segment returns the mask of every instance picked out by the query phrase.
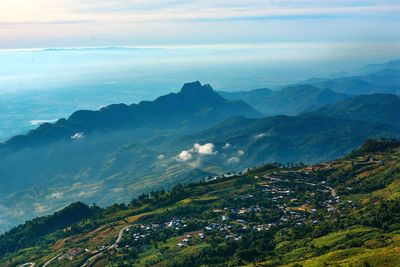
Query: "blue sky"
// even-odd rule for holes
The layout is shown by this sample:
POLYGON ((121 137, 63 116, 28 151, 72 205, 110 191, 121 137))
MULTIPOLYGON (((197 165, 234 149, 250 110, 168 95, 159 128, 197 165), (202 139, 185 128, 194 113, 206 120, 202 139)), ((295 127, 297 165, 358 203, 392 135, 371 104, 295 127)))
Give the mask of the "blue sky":
POLYGON ((222 44, 245 43, 296 42, 376 42, 395 43, 400 41, 400 0, 363 1, 341 0, 209 0, 56 0, 1 0, 0 5, 0 48, 102 46, 188 44, 222 44))

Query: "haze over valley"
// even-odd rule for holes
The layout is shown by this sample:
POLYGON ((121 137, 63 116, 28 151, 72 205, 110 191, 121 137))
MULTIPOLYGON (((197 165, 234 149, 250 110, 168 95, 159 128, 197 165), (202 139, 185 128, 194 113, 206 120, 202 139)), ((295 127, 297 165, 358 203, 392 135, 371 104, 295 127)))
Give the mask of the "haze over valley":
POLYGON ((251 91, 223 92, 214 90, 211 85, 203 85, 199 82, 186 83, 178 93, 171 93, 157 98, 153 101, 143 101, 136 104, 113 104, 93 111, 85 110, 77 111, 64 119, 60 118, 50 122, 43 122, 29 133, 13 137, 0 145, 1 160, 0 169, 3 176, 9 178, 1 181, 2 224, 4 229, 38 215, 46 214, 77 200, 107 205, 116 201, 123 202, 140 193, 171 186, 178 182, 191 182, 230 171, 240 171, 250 166, 256 166, 266 162, 297 163, 308 164, 338 158, 358 147, 369 138, 394 138, 400 135, 399 82, 397 75, 400 71, 399 60, 377 65, 370 65, 357 75, 324 79, 306 79, 301 83, 282 86, 273 90, 264 88, 251 91), (357 95, 367 84, 371 84, 364 94, 357 95))
POLYGON ((112 0, 0 0, 0 267, 11 267, 188 267, 264 266, 269 267, 400 267, 400 28, 400 2, 396 0, 278 0, 112 0))
POLYGON ((275 90, 287 85, 303 81, 312 77, 333 77, 345 71, 347 76, 359 74, 363 66, 370 63, 377 63, 392 59, 396 46, 390 51, 375 50, 376 44, 351 45, 343 55, 343 44, 315 43, 272 43, 259 45, 255 44, 186 46, 134 47, 75 48, 57 49, 24 49, 0 51, 0 97, 0 140, 4 141, 14 135, 25 133, 29 130, 46 121, 52 121, 68 116, 78 109, 95 109, 115 103, 135 103, 145 100, 152 100, 161 95, 173 91, 177 93, 184 82, 199 80, 209 83, 217 90, 232 91, 248 90, 266 87, 275 90))

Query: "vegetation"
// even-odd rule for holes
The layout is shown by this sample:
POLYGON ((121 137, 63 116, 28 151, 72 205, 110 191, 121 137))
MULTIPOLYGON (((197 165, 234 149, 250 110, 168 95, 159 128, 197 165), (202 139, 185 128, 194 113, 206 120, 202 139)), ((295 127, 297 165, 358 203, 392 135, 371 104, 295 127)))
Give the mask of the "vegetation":
POLYGON ((399 141, 395 139, 381 139, 375 140, 373 139, 369 139, 359 150, 358 152, 361 156, 361 154, 377 152, 383 152, 389 150, 387 149, 392 149, 400 146, 400 141, 399 141))
POLYGON ((185 185, 177 185, 168 191, 160 190, 141 195, 127 204, 116 204, 107 208, 89 207, 79 202, 51 216, 35 219, 14 229, 0 237, 2 252, 1 266, 14 266, 28 262, 43 264, 56 255, 56 259, 48 266, 80 266, 85 263, 89 266, 254 266, 359 266, 399 266, 400 232, 400 145, 396 140, 381 140, 369 141, 351 156, 323 164, 308 166, 293 164, 289 167, 278 164, 268 164, 243 173, 185 185))
MULTIPOLYGON (((360 97, 360 108, 354 111, 351 104, 339 105, 354 117, 337 116, 333 113, 313 112, 292 117, 284 116, 250 119, 262 115, 242 101, 230 101, 223 98, 209 86, 196 82, 185 85, 179 93, 162 96, 151 102, 146 101, 131 105, 118 104, 105 107, 97 111, 77 111, 68 118, 60 120, 53 124, 46 123, 25 135, 15 137, 4 143, 0 143, 0 164, 2 196, 0 200, 0 233, 32 217, 48 214, 77 200, 105 206, 117 202, 127 202, 144 192, 148 193, 153 190, 168 189, 178 183, 188 183, 229 171, 240 171, 248 167, 276 161, 286 164, 292 162, 316 163, 341 157, 362 144, 368 138, 400 136, 400 129, 394 120, 399 118, 396 102, 380 101, 380 97, 372 96, 370 102, 360 97), (177 156, 184 151, 191 151, 196 143, 203 145, 213 143, 213 151, 205 156, 195 152, 190 160, 183 161, 177 156), (377 117, 373 120, 364 121, 359 118, 371 118, 371 111, 378 115, 387 114, 386 120, 377 117), (382 109, 375 108, 376 102, 382 109)), ((296 85, 272 92, 267 104, 260 104, 268 108, 276 107, 274 114, 295 114, 313 110, 323 105, 341 100, 344 96, 331 91, 305 85, 296 85)), ((262 100, 268 91, 258 90, 252 98, 262 100)), ((395 96, 389 98, 399 99, 395 96)))
MULTIPOLYGON (((91 208, 80 202, 72 204, 58 212, 54 213, 53 215, 34 219, 13 229, 0 237, 0 256, 2 256, 8 252, 10 252, 30 246, 42 241, 46 241, 43 237, 50 233, 63 229, 68 226, 72 225, 85 219, 93 217, 97 214, 98 208, 95 206, 91 208)), ((57 237, 60 238, 64 234, 58 233, 57 237)))

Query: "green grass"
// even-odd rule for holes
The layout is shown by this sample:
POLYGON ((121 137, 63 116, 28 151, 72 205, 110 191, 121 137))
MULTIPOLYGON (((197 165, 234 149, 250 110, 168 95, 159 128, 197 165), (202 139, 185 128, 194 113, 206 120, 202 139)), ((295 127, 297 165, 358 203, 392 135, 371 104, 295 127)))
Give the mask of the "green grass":
POLYGON ((363 227, 351 227, 351 228, 341 231, 330 234, 329 235, 314 239, 311 244, 312 244, 317 247, 324 247, 322 246, 332 247, 343 244, 346 241, 356 238, 368 239, 376 237, 379 233, 378 229, 373 228, 363 227))

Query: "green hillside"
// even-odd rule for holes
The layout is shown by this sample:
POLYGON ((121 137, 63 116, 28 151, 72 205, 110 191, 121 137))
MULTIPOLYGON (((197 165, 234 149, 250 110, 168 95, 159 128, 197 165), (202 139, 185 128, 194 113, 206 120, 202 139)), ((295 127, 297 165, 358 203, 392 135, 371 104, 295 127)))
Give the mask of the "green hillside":
POLYGON ((176 186, 170 191, 155 191, 132 200, 129 205, 117 204, 104 209, 77 203, 51 216, 35 219, 0 236, 0 266, 17 266, 28 262, 25 266, 245 266, 296 266, 400 266, 400 142, 393 140, 371 140, 345 158, 310 166, 271 164, 252 169, 242 173, 214 177, 200 183, 176 186), (49 222, 55 222, 50 229, 45 227, 49 222), (82 210, 81 218, 76 215, 82 210))

